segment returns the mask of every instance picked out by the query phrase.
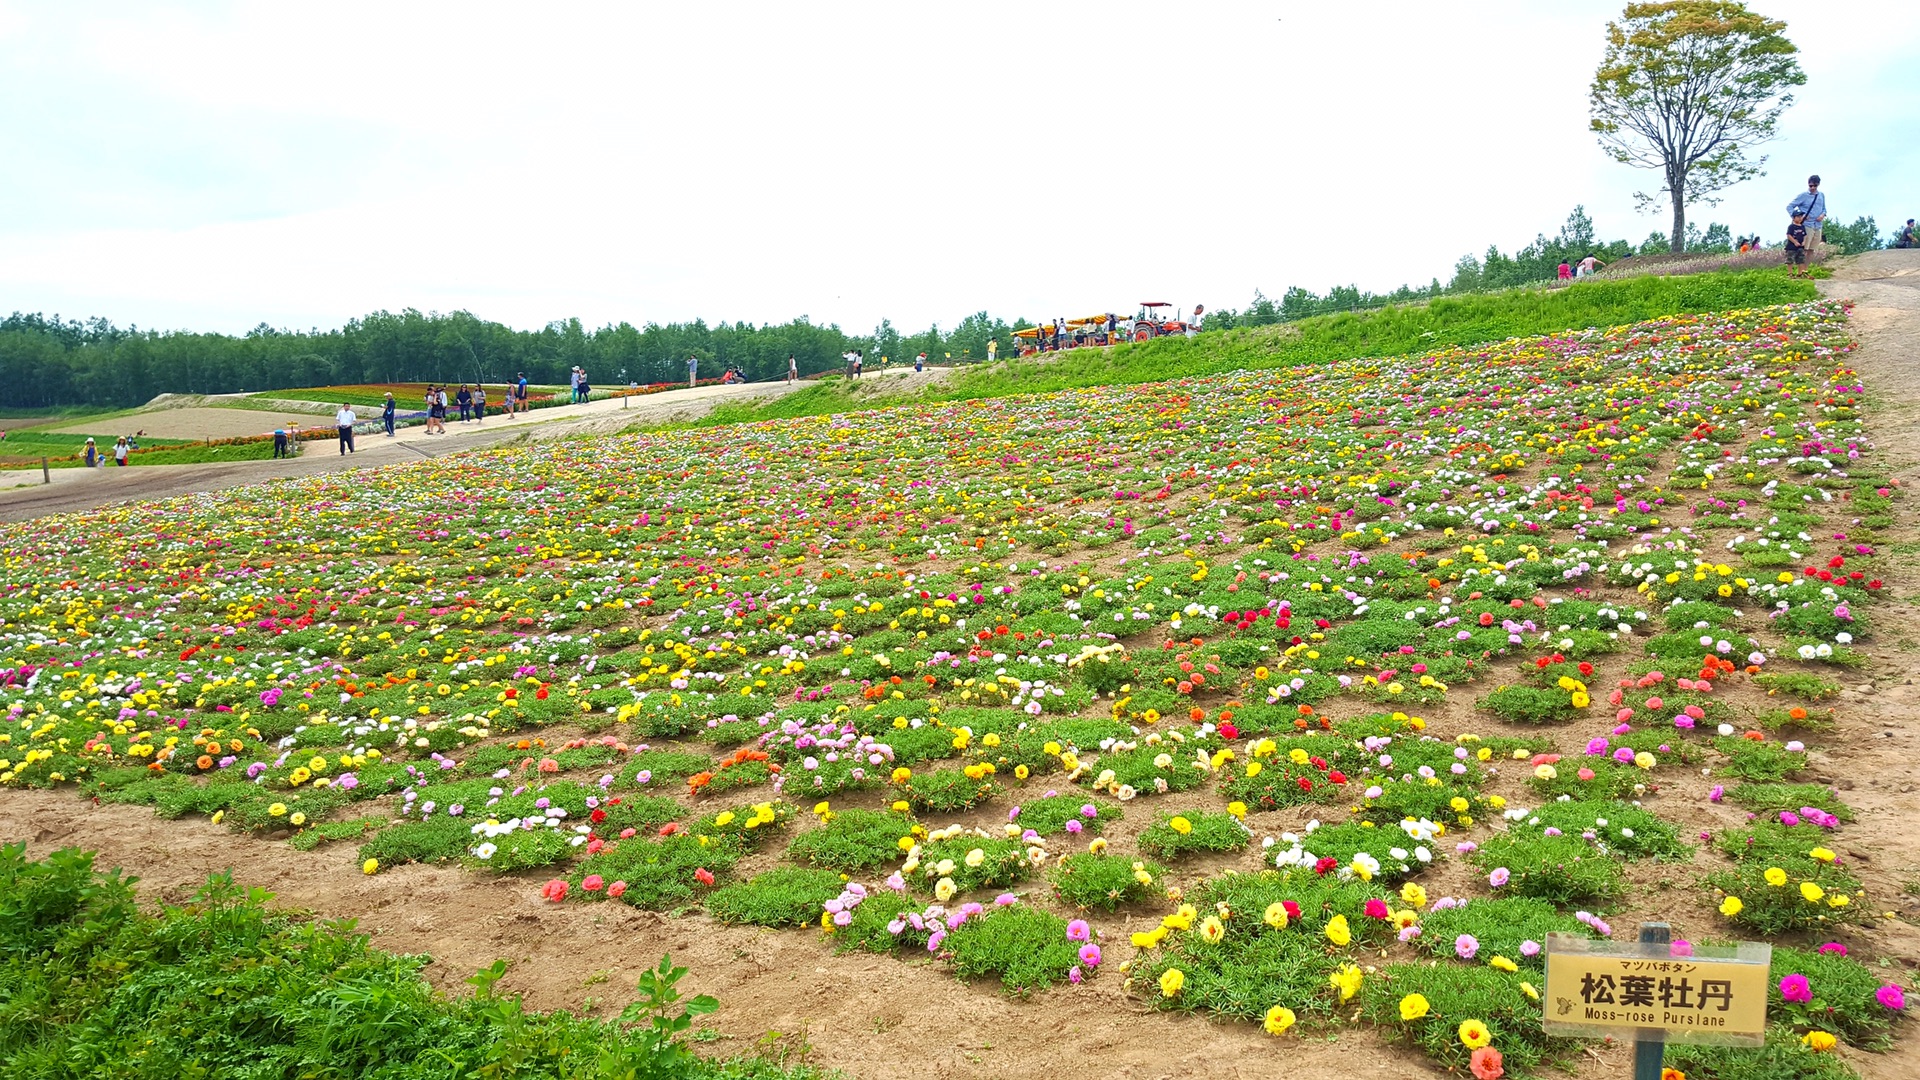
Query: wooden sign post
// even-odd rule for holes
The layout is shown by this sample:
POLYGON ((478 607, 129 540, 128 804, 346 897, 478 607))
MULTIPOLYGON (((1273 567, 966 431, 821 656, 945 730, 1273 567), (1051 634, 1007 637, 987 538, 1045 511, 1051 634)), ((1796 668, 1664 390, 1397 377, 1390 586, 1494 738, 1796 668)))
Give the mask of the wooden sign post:
POLYGON ((1634 1080, 1659 1080, 1666 1042, 1761 1046, 1765 1040, 1771 945, 1745 942, 1730 948, 1690 947, 1674 950, 1666 923, 1643 923, 1638 942, 1613 942, 1560 933, 1547 935, 1543 1027, 1549 1035, 1589 1038, 1608 1035, 1636 1042, 1634 1080))

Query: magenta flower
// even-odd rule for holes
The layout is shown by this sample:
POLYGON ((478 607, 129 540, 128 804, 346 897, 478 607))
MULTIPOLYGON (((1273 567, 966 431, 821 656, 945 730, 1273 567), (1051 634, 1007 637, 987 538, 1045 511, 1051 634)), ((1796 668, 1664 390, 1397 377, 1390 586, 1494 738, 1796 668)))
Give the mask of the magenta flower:
POLYGON ((1090 968, 1096 967, 1102 962, 1102 954, 1098 944, 1088 943, 1079 948, 1078 955, 1081 963, 1090 968))
POLYGON ((1824 954, 1829 953, 1836 954, 1843 957, 1847 955, 1848 951, 1847 947, 1843 944, 1838 942, 1827 942, 1818 947, 1819 952, 1824 954))
POLYGON ((1895 984, 1888 984, 1879 988, 1876 992, 1876 998, 1881 1005, 1887 1009, 1897 1011, 1904 1010, 1905 1004, 1904 994, 1902 988, 1895 984))
POLYGON ((1781 979, 1778 987, 1782 998, 1785 1002, 1801 1003, 1810 1002, 1812 998, 1809 981, 1803 974, 1794 973, 1781 979))
POLYGON ((1068 940, 1083 942, 1090 940, 1090 926, 1083 920, 1075 919, 1068 923, 1066 934, 1068 940))
POLYGON ((1676 939, 1670 943, 1670 956, 1676 958, 1685 958, 1693 956, 1693 947, 1690 942, 1684 939, 1676 939))
POLYGON ((1488 876, 1489 885, 1496 889, 1504 886, 1510 881, 1510 870, 1505 866, 1495 868, 1488 876))
POLYGON ((1477 953, 1479 946, 1477 939, 1467 933, 1457 936, 1455 943, 1455 950, 1458 957, 1463 960, 1472 960, 1477 953))

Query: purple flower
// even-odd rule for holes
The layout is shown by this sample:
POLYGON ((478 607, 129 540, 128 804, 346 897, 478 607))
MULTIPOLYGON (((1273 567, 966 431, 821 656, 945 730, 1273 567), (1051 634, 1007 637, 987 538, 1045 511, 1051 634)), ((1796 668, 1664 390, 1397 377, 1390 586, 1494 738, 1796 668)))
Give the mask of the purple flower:
POLYGON ((1079 985, 1083 980, 1083 976, 1080 967, 1076 965, 1070 968, 1068 975, 1068 980, 1071 985, 1079 985))
POLYGON ((1090 926, 1083 920, 1075 919, 1068 923, 1066 933, 1068 940, 1073 941, 1084 942, 1090 940, 1090 926))
POLYGON ((1539 954, 1541 950, 1541 945, 1537 942, 1530 939, 1523 940, 1519 947, 1519 950, 1522 956, 1530 958, 1539 954))
POLYGON ((1904 994, 1902 988, 1895 984, 1887 984, 1879 988, 1876 992, 1876 998, 1883 1007, 1894 1011, 1904 1010, 1905 1004, 1904 994))
MULTIPOLYGON (((1098 966, 1102 960, 1101 950, 1097 944, 1088 943, 1079 948, 1078 955, 1081 963, 1090 968, 1098 966)), ((1898 987, 1893 988, 1897 993, 1898 987)))
POLYGON ((1002 893, 996 897, 994 901, 995 905, 1003 907, 1012 905, 1017 902, 1018 897, 1011 893, 1002 893))
POLYGON ((1081 816, 1090 819, 1092 819, 1098 816, 1098 809, 1092 804, 1084 804, 1080 809, 1081 816))
POLYGON ((1454 945, 1457 956, 1463 960, 1472 960, 1477 953, 1479 946, 1477 939, 1467 934, 1462 934, 1457 937, 1454 945))
POLYGON ((1670 956, 1676 958, 1687 958, 1693 956, 1693 945, 1685 939, 1675 939, 1670 944, 1670 956))
POLYGON ((1489 885, 1494 888, 1504 887, 1510 879, 1510 872, 1507 867, 1501 866, 1493 870, 1488 877, 1489 885))
POLYGON ((1708 795, 1709 801, 1717 803, 1722 800, 1724 793, 1724 785, 1715 784, 1708 795))
POLYGON ((1071 834, 1077 834, 1081 832, 1083 827, 1080 821, 1076 819, 1070 819, 1065 824, 1065 830, 1071 834))
POLYGON ((1812 998, 1809 981, 1803 974, 1795 973, 1782 978, 1779 984, 1779 989, 1782 999, 1787 1002, 1800 1003, 1810 1002, 1812 998))

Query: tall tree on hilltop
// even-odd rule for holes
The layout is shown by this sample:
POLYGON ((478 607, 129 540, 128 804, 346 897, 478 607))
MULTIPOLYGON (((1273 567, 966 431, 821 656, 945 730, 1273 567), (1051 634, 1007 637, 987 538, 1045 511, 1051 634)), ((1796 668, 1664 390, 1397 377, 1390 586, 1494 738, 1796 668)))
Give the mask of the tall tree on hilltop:
MULTIPOLYGON (((1694 201, 1716 204, 1715 193, 1762 173, 1766 156, 1750 156, 1751 149, 1773 137, 1778 119, 1794 99, 1788 90, 1807 81, 1795 58, 1798 49, 1782 34, 1787 24, 1755 14, 1742 3, 1717 0, 1671 0, 1667 2, 1628 4, 1620 20, 1607 25, 1607 49, 1590 89, 1591 126, 1604 150, 1621 163, 1661 171, 1672 208, 1671 250, 1684 251, 1686 206, 1694 201)), ((1636 194, 1642 209, 1650 209, 1658 195, 1636 194)))

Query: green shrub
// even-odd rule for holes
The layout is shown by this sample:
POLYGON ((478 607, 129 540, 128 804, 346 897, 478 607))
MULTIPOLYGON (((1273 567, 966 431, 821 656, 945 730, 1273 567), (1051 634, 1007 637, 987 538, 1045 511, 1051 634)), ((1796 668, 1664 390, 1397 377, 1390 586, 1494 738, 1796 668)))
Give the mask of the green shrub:
POLYGON ((615 883, 625 883, 621 896, 612 898, 647 910, 664 910, 696 901, 707 889, 697 880, 697 870, 705 869, 718 880, 728 874, 743 854, 738 842, 730 838, 707 838, 707 842, 684 832, 658 839, 637 837, 610 844, 576 866, 569 880, 576 889, 568 895, 593 900, 608 898, 615 883), (590 875, 599 875, 608 888, 594 893, 577 887, 590 875))
POLYGON ((1259 922, 1259 908, 1250 908, 1251 918, 1235 917, 1228 925, 1248 922, 1266 931, 1236 938, 1232 933, 1220 944, 1208 944, 1188 934, 1164 949, 1149 951, 1135 958, 1128 982, 1156 1008, 1193 1012, 1204 1011, 1258 1023, 1272 1006, 1282 1005, 1293 1010, 1303 1028, 1331 1019, 1338 1001, 1328 979, 1344 960, 1327 952, 1325 938, 1311 928, 1297 927, 1275 932, 1259 922), (1166 971, 1177 967, 1183 975, 1183 987, 1171 998, 1163 993, 1158 982, 1166 971))
POLYGON ((1057 897, 1076 908, 1112 911, 1125 904, 1140 902, 1159 894, 1166 869, 1158 864, 1110 854, 1081 853, 1066 856, 1055 863, 1048 874, 1057 897))
POLYGON ((1012 821, 1024 830, 1030 829, 1044 837, 1066 834, 1068 822, 1079 822, 1078 835, 1091 837, 1100 834, 1109 825, 1123 818, 1124 814, 1119 805, 1090 799, 1077 793, 1042 797, 1019 802, 1019 815, 1012 821), (1084 812, 1089 806, 1095 811, 1090 816, 1084 812))
POLYGON ((1014 840, 963 834, 921 845, 918 854, 919 864, 915 871, 906 874, 909 883, 922 892, 934 893, 940 879, 951 878, 959 894, 981 889, 1003 889, 1028 878, 1033 872, 1024 845, 1014 840), (979 859, 971 859, 976 850, 980 853, 979 859))
POLYGON ((915 821, 906 814, 857 808, 833 812, 826 824, 796 836, 787 850, 787 858, 851 875, 896 863, 901 856, 900 839, 908 835, 915 821))
POLYGON ((1416 939, 1417 947, 1445 959, 1456 956, 1456 942, 1461 935, 1471 936, 1478 943, 1477 960, 1484 963, 1499 955, 1537 971, 1544 969, 1546 935, 1556 932, 1590 936, 1591 932, 1584 924, 1546 900, 1518 896, 1493 899, 1473 899, 1466 903, 1429 912, 1421 920, 1422 934, 1416 939), (1530 957, 1521 946, 1528 941, 1539 947, 1530 957))
POLYGON ((1001 792, 991 778, 971 779, 960 769, 946 769, 915 775, 904 785, 910 806, 917 812, 950 814, 972 809, 1001 792))
POLYGON ((1789 810, 1798 811, 1801 807, 1810 806, 1823 810, 1842 821, 1853 821, 1852 811, 1831 788, 1819 784, 1745 783, 1727 790, 1724 795, 1728 800, 1761 814, 1776 813, 1789 810))
POLYGON ((1728 916, 1736 923, 1769 938, 1788 931, 1830 928, 1866 918, 1857 878, 1837 866, 1802 855, 1777 863, 1754 858, 1708 876, 1708 884, 1728 897, 1721 907, 1737 899, 1739 910, 1728 916), (1781 884, 1767 880, 1770 872, 1781 884))
POLYGON ((1025 905, 992 908, 983 915, 972 917, 948 935, 943 944, 956 974, 967 979, 998 977, 1003 987, 1023 998, 1033 991, 1067 981, 1070 970, 1079 964, 1079 944, 1067 938, 1067 921, 1049 912, 1025 905))
POLYGON ((442 815, 420 822, 404 821, 379 831, 360 846, 359 855, 361 859, 375 858, 383 867, 412 862, 428 863, 464 856, 477 839, 471 834, 471 822, 442 815))
POLYGON ((1692 848, 1679 839, 1677 828, 1652 812, 1621 802, 1606 799, 1546 803, 1510 828, 1511 832, 1533 834, 1555 827, 1566 835, 1581 836, 1590 831, 1609 851, 1631 858, 1662 858, 1683 860, 1689 857, 1692 848))
POLYGON ((1739 779, 1761 782, 1778 782, 1786 780, 1807 767, 1807 754, 1790 751, 1780 744, 1751 740, 1735 736, 1714 738, 1712 746, 1730 759, 1717 771, 1725 775, 1739 779))
POLYGON ((1582 714, 1570 702, 1570 696, 1567 692, 1520 685, 1499 687, 1481 699, 1478 705, 1511 723, 1544 724, 1566 722, 1577 718, 1582 714))
POLYGON ((1442 963, 1389 965, 1363 983, 1361 1017, 1420 1049, 1439 1066, 1465 1074, 1471 1057, 1458 1035, 1458 1026, 1467 1019, 1477 1019, 1486 1025, 1510 1075, 1528 1074, 1547 1061, 1575 1054, 1578 1042, 1544 1035, 1540 1005, 1523 988, 1523 984, 1538 987, 1525 972, 1507 973, 1483 964, 1442 963), (1430 1005, 1424 1017, 1411 1021, 1402 1020, 1401 1001, 1412 993, 1422 995, 1430 1005))
POLYGON ((831 927, 826 931, 832 939, 837 953, 854 951, 889 953, 909 943, 925 944, 926 934, 894 934, 887 925, 896 917, 918 908, 919 904, 906 895, 883 889, 874 889, 853 911, 849 926, 831 927))
POLYGON ((1503 889, 1516 896, 1540 898, 1558 904, 1602 903, 1620 895, 1625 883, 1620 861, 1602 854, 1586 842, 1575 837, 1521 836, 1509 833, 1490 838, 1471 858, 1485 874, 1505 867, 1511 877, 1503 889))
POLYGON ((1242 850, 1251 842, 1251 833, 1235 816, 1226 813, 1207 811, 1191 811, 1183 814, 1163 812, 1137 838, 1136 845, 1141 852, 1163 859, 1174 859, 1200 852, 1219 853, 1242 850), (1187 828, 1182 830, 1175 822, 1186 822, 1187 828))
POLYGON ((1793 1028, 1782 1025, 1769 1026, 1764 1047, 1749 1048, 1678 1044, 1670 1044, 1665 1051, 1664 1066, 1682 1071, 1689 1080, 1857 1080, 1858 1074, 1838 1054, 1814 1052, 1803 1044, 1793 1028))
POLYGON ((743 883, 737 883, 717 889, 708 896, 704 905, 709 914, 723 923, 781 927, 799 927, 817 922, 824 903, 839 895, 844 884, 839 873, 827 870, 782 867, 764 872, 743 883))
POLYGON ((737 806, 710 813, 691 826, 690 831, 696 837, 728 838, 738 843, 743 850, 753 851, 775 832, 790 824, 795 811, 791 804, 781 799, 737 806))

